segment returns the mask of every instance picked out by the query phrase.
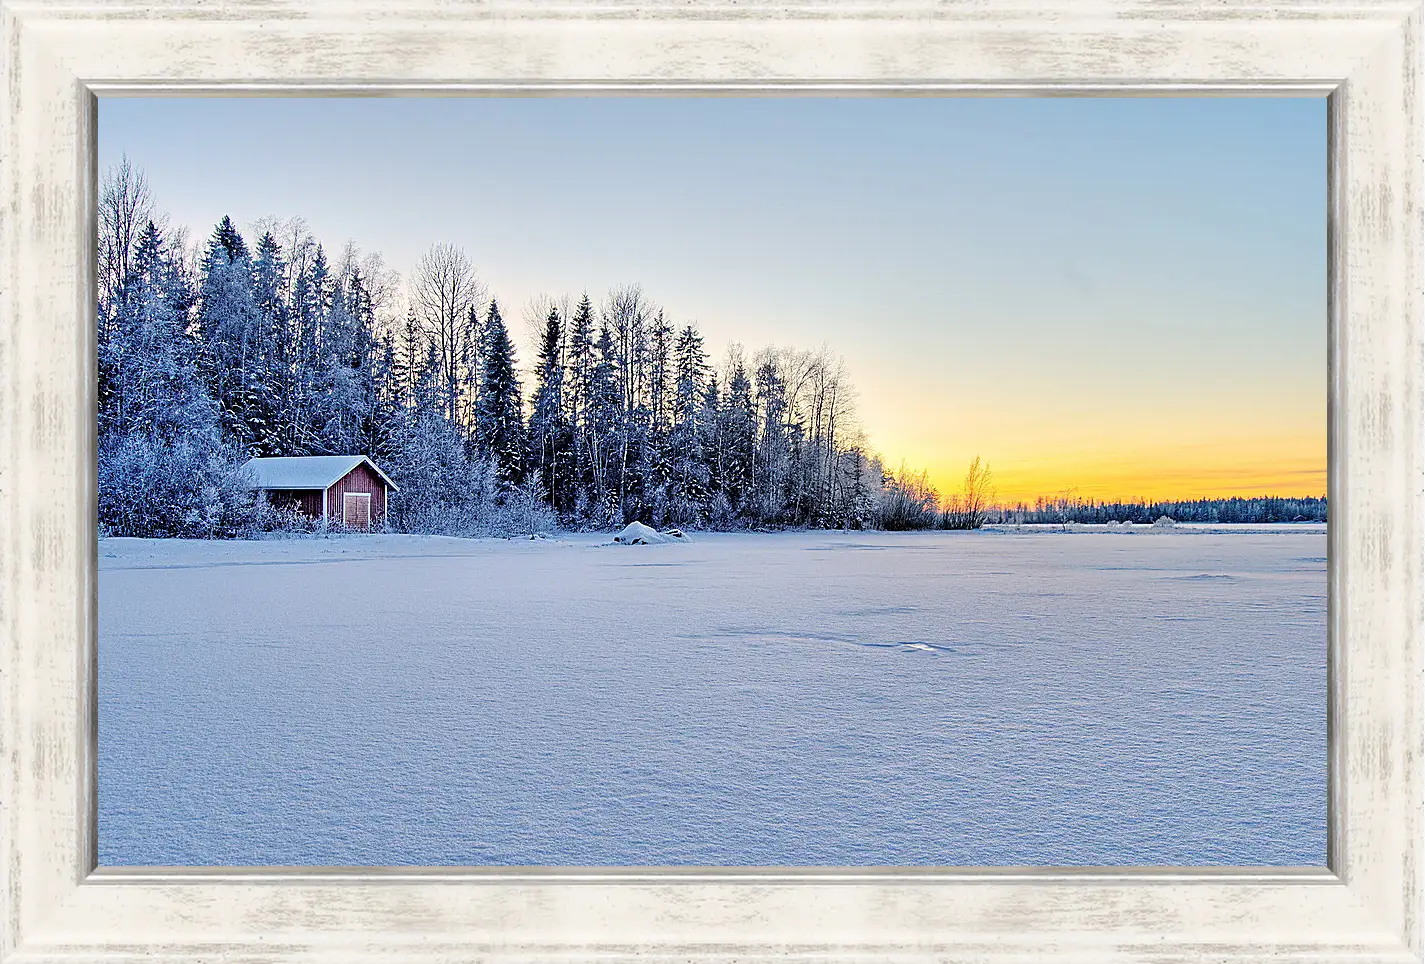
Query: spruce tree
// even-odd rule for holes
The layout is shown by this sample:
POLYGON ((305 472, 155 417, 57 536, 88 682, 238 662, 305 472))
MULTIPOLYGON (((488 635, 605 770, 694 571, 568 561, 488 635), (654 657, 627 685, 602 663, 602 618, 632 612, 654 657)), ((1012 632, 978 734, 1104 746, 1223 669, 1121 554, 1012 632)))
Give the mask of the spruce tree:
POLYGON ((742 514, 751 510, 757 428, 751 382, 747 375, 744 363, 739 359, 730 377, 725 395, 721 420, 724 451, 724 461, 722 485, 733 511, 742 514))
POLYGON ((709 476, 703 443, 704 396, 708 369, 702 338, 692 326, 686 326, 680 334, 674 350, 675 379, 672 424, 668 441, 670 471, 668 503, 669 519, 687 527, 704 522, 709 476))
POLYGON ((648 426, 640 472, 643 478, 643 498, 650 524, 661 526, 667 521, 669 488, 672 477, 669 442, 673 405, 672 368, 673 330, 661 310, 656 317, 652 328, 649 349, 648 404, 648 426))
POLYGON ((623 412, 623 395, 618 379, 618 353, 609 326, 601 326, 595 346, 586 416, 586 431, 589 448, 589 475, 586 481, 589 494, 590 521, 596 526, 603 527, 620 521, 618 462, 617 458, 621 448, 620 430, 623 412))
POLYGON ((98 445, 99 521, 112 535, 211 537, 233 535, 250 521, 253 501, 236 472, 235 457, 225 452, 218 410, 200 361, 203 346, 191 335, 189 313, 193 298, 180 257, 168 247, 151 221, 140 234, 125 285, 126 290, 98 359, 106 380, 99 404, 98 445))
POLYGON ((258 358, 251 367, 248 389, 252 410, 245 418, 252 430, 251 450, 257 455, 276 456, 285 454, 286 441, 282 428, 284 401, 292 387, 293 376, 288 312, 283 285, 285 265, 280 246, 270 231, 260 237, 253 267, 253 298, 258 317, 255 339, 258 358))
POLYGON ((221 254, 227 264, 249 257, 249 252, 245 242, 229 215, 224 215, 216 227, 210 239, 207 253, 209 263, 221 254))
POLYGON ((257 441, 266 436, 271 419, 265 408, 264 355, 262 343, 263 326, 255 300, 253 271, 246 244, 226 215, 215 229, 207 245, 199 303, 199 327, 204 343, 203 363, 211 391, 220 408, 224 432, 248 452, 257 451, 257 441))
POLYGON ((754 483, 757 517, 761 522, 783 523, 787 481, 790 471, 790 456, 786 423, 788 407, 785 384, 774 361, 769 359, 758 366, 756 377, 756 405, 760 415, 760 426, 754 463, 754 483))
POLYGON ((573 512, 581 524, 588 523, 595 500, 590 485, 595 473, 593 462, 594 442, 590 418, 590 400, 595 362, 592 305, 586 292, 580 300, 571 323, 565 355, 565 388, 567 419, 574 434, 572 475, 574 479, 573 512))
POLYGON ((496 303, 492 299, 483 332, 484 366, 478 393, 476 422, 479 451, 494 463, 500 484, 507 489, 523 481, 525 448, 521 390, 516 370, 515 352, 496 303))
POLYGON ((552 307, 546 319, 537 362, 536 386, 529 426, 530 447, 529 460, 553 508, 563 517, 572 509, 573 489, 572 466, 573 456, 572 447, 573 439, 564 405, 563 328, 558 310, 552 307))

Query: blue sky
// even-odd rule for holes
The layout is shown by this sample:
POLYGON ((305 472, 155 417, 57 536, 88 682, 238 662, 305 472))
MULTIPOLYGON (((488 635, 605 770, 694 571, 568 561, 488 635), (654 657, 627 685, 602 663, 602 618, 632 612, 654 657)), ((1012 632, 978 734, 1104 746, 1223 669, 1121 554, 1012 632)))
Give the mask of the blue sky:
POLYGON ((695 322, 718 354, 727 342, 828 346, 847 357, 871 445, 890 460, 928 468, 946 490, 975 453, 992 462, 1004 497, 1069 488, 1100 497, 1324 491, 1326 376, 1326 104, 1325 99, 597 98, 101 99, 100 171, 126 154, 148 174, 160 208, 200 237, 225 213, 245 227, 262 216, 302 215, 331 250, 351 240, 405 274, 434 241, 461 244, 510 319, 537 293, 600 295, 615 284, 637 281, 676 323, 695 322))

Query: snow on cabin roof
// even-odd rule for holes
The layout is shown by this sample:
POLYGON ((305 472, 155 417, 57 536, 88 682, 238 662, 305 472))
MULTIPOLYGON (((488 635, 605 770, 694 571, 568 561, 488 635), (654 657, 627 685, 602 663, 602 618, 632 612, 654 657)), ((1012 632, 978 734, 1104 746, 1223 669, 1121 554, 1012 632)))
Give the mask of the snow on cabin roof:
POLYGON ((251 458, 242 466, 243 472, 249 472, 255 479, 253 487, 259 489, 292 490, 325 490, 364 462, 394 491, 400 490, 366 455, 347 455, 342 456, 268 457, 251 458))

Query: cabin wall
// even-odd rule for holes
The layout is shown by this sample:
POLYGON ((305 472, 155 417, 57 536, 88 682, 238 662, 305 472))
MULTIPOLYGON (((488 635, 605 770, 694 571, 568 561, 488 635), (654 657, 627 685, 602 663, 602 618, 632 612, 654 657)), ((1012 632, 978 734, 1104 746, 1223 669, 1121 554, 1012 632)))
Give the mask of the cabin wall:
POLYGON ((342 516, 343 496, 347 493, 366 493, 371 495, 371 524, 373 528, 381 526, 384 522, 386 511, 386 486, 379 476, 365 463, 361 463, 345 476, 332 485, 328 490, 328 507, 329 519, 332 524, 340 524, 342 516))
POLYGON ((267 490, 267 498, 276 508, 285 509, 294 506, 301 512, 312 519, 320 519, 322 514, 322 492, 318 490, 274 490, 267 490))

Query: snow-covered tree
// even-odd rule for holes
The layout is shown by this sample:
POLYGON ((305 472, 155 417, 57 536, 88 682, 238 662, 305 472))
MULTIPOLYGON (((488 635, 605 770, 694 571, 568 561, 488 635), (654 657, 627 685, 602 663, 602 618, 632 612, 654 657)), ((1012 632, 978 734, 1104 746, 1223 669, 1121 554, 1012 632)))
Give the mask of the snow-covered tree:
POLYGON ((670 469, 668 512, 670 520, 682 526, 696 526, 704 521, 710 476, 704 448, 705 393, 708 374, 708 365, 702 338, 691 325, 683 327, 674 349, 675 378, 672 411, 673 420, 669 435, 670 469))
POLYGON ((757 434, 757 414, 754 407, 751 382, 747 374, 744 361, 739 353, 735 358, 720 416, 723 453, 721 488, 725 493, 733 511, 740 516, 749 516, 755 513, 755 500, 751 491, 754 483, 757 434))
POLYGON ((529 464, 554 509, 563 516, 573 510, 575 480, 574 469, 573 432, 566 413, 564 398, 563 327, 558 308, 551 307, 547 316, 539 347, 534 398, 528 427, 529 443, 529 464))
POLYGON ((202 346, 190 335, 187 314, 192 299, 180 260, 167 246, 151 220, 139 235, 109 337, 101 347, 99 365, 102 373, 98 433, 99 523, 112 535, 218 537, 242 534, 260 523, 261 512, 237 469, 245 454, 224 443, 219 409, 199 366, 202 346))
POLYGON ((219 404, 225 434, 244 450, 256 451, 269 430, 273 414, 268 410, 272 400, 264 377, 267 349, 262 340, 266 329, 255 297, 253 267, 246 243, 229 216, 224 216, 210 236, 203 261, 198 310, 198 327, 203 340, 204 362, 212 394, 219 404))
POLYGON ((524 476, 525 434, 523 421, 521 389, 516 369, 515 352, 496 302, 491 300, 482 338, 484 362, 477 398, 476 425, 479 450, 495 464, 499 482, 507 489, 520 483, 524 476))
POLYGON ((429 345, 436 353, 438 386, 447 418, 454 422, 461 418, 462 397, 471 398, 469 373, 480 366, 478 313, 485 301, 485 287, 477 278, 473 267, 463 250, 450 243, 432 245, 417 266, 412 291, 413 305, 429 345))

